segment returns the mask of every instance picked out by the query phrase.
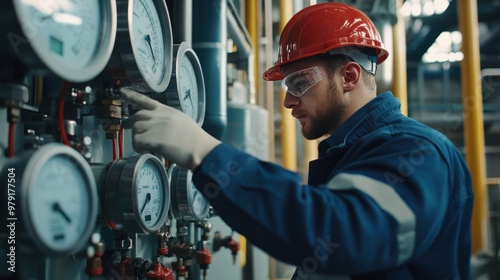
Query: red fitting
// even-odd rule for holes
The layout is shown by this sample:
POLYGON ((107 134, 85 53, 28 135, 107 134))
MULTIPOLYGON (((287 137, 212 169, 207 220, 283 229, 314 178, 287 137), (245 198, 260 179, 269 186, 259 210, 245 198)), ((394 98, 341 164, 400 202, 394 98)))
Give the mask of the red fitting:
POLYGON ((239 250, 239 242, 238 242, 233 239, 232 239, 228 242, 227 246, 231 251, 233 254, 233 255, 237 253, 239 250))
POLYGON ((93 258, 89 258, 87 261, 86 273, 91 277, 97 277, 102 275, 103 273, 102 261, 100 257, 91 257, 93 258))
POLYGON ((160 263, 156 263, 153 269, 147 273, 147 280, 174 280, 174 278, 173 271, 167 267, 163 267, 160 263))
POLYGON ((168 247, 164 247, 162 248, 158 248, 157 253, 159 255, 163 256, 167 256, 169 251, 168 247))
POLYGON ((208 266, 210 263, 211 265, 212 256, 210 251, 204 246, 203 246, 201 250, 197 252, 196 259, 197 263, 201 266, 208 266))

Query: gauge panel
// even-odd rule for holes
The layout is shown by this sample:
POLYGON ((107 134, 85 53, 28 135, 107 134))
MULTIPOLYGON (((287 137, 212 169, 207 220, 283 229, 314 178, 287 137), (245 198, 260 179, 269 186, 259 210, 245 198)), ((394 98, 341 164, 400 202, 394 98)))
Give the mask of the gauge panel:
POLYGON ((171 207, 175 218, 187 222, 198 222, 205 221, 208 219, 210 211, 210 205, 207 199, 196 188, 192 181, 192 173, 190 170, 182 168, 176 165, 172 169, 171 181, 172 199, 171 207))
POLYGON ((193 49, 185 42, 174 46, 174 54, 175 52, 174 65, 171 80, 165 93, 166 104, 176 108, 187 114, 201 126, 203 123, 205 115, 206 99, 204 80, 201 65, 197 56, 193 49))
MULTIPOLYGON (((116 5, 114 0, 48 0, 44 1, 32 0, 13 0, 13 6, 6 9, 14 9, 18 22, 13 25, 14 30, 18 29, 29 44, 30 48, 23 48, 13 43, 14 54, 30 68, 47 68, 60 77, 71 82, 81 82, 88 81, 97 76, 105 67, 111 55, 115 41, 116 31, 116 5)), ((4 2, 3 6, 10 5, 4 2)))
POLYGON ((150 154, 143 154, 125 158, 119 159, 112 163, 106 175, 105 183, 101 188, 101 194, 104 212, 104 216, 110 228, 129 233, 153 233, 158 231, 165 223, 170 203, 170 189, 165 168, 158 158, 150 154))
POLYGON ((26 153, 15 159, 8 166, 16 166, 15 170, 19 181, 19 204, 21 215, 19 219, 23 224, 29 238, 43 253, 50 255, 64 255, 73 253, 85 247, 94 229, 98 210, 98 199, 94 176, 88 164, 81 155, 70 147, 57 143, 45 144, 37 150, 26 153))

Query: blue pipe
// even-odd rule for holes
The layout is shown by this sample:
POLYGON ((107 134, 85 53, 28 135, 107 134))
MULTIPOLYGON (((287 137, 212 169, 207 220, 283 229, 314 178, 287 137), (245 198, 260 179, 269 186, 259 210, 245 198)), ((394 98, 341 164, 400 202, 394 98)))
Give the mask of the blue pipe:
POLYGON ((200 61, 202 67, 206 91, 206 110, 204 123, 202 127, 210 134, 216 138, 221 139, 225 132, 227 125, 227 86, 226 82, 227 76, 227 53, 226 49, 227 29, 227 0, 216 0, 212 1, 202 0, 193 0, 193 19, 193 31, 192 36, 193 44, 192 46, 200 61))

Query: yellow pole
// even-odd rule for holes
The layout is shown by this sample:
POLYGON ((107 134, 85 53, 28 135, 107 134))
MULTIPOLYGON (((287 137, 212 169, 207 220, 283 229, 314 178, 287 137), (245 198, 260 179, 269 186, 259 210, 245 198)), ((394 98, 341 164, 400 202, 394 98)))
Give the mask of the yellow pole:
MULTIPOLYGON (((297 157, 296 130, 296 124, 295 119, 291 115, 289 110, 282 106, 281 113, 282 120, 281 143, 281 147, 282 165, 286 168, 297 172, 297 157)), ((292 1, 286 0, 279 0, 280 7, 280 15, 279 30, 283 30, 283 29, 287 22, 293 15, 293 6, 292 1)), ((283 100, 285 96, 285 92, 281 89, 280 90, 281 100, 283 100)))
POLYGON ((486 178, 485 170, 486 170, 484 143, 483 110, 482 105, 482 93, 480 73, 479 46, 479 41, 477 11, 477 0, 463 1, 457 1, 459 26, 463 38, 462 43, 462 49, 464 57, 461 63, 462 99, 463 104, 464 122, 465 156, 471 172, 474 192, 475 197, 471 229, 472 231, 472 254, 475 254, 481 250, 484 249, 487 231, 486 211, 488 202, 485 182, 486 178))
MULTIPOLYGON (((259 25, 258 20, 260 18, 258 12, 258 1, 246 1, 246 6, 245 13, 246 11, 245 19, 246 27, 251 39, 252 43, 254 47, 252 51, 253 59, 253 73, 254 87, 253 92, 258 92, 260 78, 258 69, 259 69, 258 65, 259 59, 259 34, 258 29, 259 25)), ((262 100, 259 100, 259 94, 256 94, 255 98, 256 100, 256 104, 261 104, 258 102, 262 102, 262 100)))
POLYGON ((401 114, 408 115, 407 83, 406 49, 406 45, 405 28, 404 19, 400 11, 403 4, 403 0, 396 0, 396 7, 397 21, 393 28, 393 33, 394 43, 393 50, 394 54, 393 63, 393 85, 392 90, 395 97, 398 98, 401 104, 401 114))

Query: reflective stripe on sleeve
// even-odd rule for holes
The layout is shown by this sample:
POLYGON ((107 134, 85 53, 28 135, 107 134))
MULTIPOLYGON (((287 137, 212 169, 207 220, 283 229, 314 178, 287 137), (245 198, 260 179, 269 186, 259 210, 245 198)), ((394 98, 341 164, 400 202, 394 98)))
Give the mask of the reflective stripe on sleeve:
POLYGON ((375 201, 381 209, 390 214, 399 224, 397 235, 399 253, 397 263, 398 265, 410 258, 413 253, 415 243, 416 231, 416 219, 413 212, 395 190, 389 185, 384 183, 362 175, 342 173, 336 176, 329 181, 327 185, 330 190, 339 190, 356 189, 364 193, 375 201))

